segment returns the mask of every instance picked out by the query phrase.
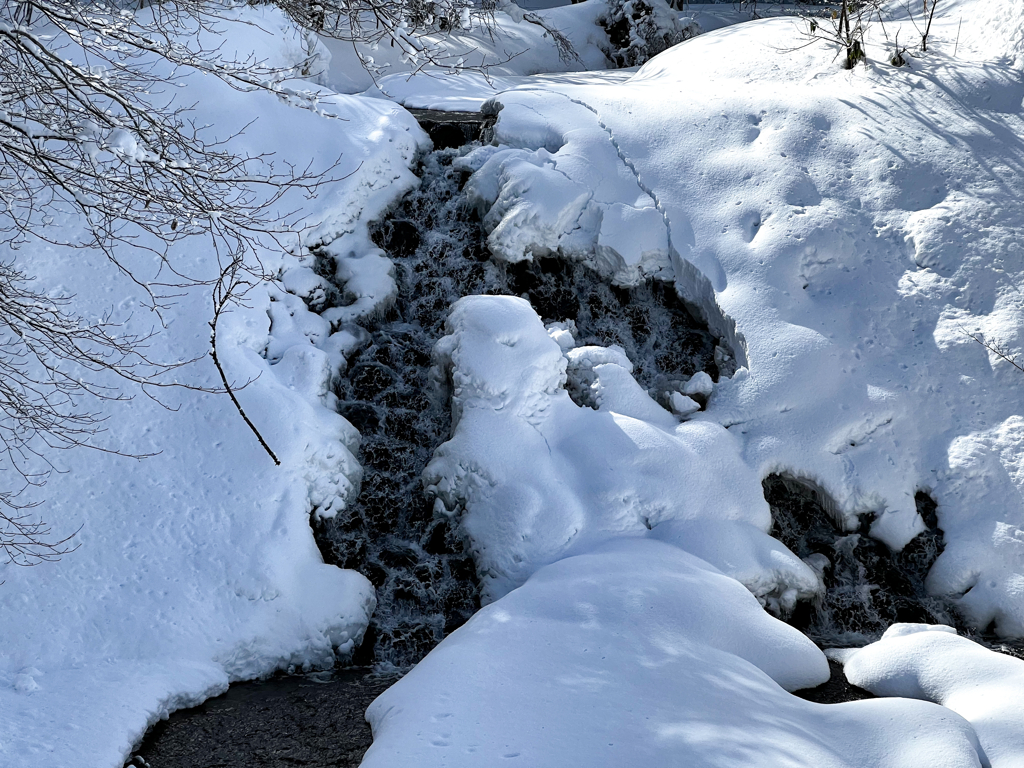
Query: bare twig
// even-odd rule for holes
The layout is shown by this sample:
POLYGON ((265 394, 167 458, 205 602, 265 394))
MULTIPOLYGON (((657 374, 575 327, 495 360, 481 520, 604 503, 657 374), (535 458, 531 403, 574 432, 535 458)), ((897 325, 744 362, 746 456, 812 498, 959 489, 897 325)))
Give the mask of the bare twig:
POLYGON ((959 330, 967 336, 982 346, 990 352, 1011 365, 1015 368, 1024 373, 1024 365, 1017 362, 1017 355, 1011 355, 1008 350, 998 345, 987 342, 981 335, 975 335, 969 332, 961 326, 958 326, 959 330))
MULTIPOLYGON (((211 329, 210 348, 210 355, 223 383, 224 389, 245 423, 256 437, 261 445, 277 466, 280 466, 281 462, 257 428, 247 415, 235 394, 235 388, 229 382, 218 356, 217 349, 217 332, 219 320, 227 307, 238 302, 250 286, 246 285, 239 277, 243 265, 237 261, 232 261, 222 272, 214 291, 213 300, 214 313, 209 325, 211 329)), ((240 389, 249 385, 254 380, 249 380, 240 389)))

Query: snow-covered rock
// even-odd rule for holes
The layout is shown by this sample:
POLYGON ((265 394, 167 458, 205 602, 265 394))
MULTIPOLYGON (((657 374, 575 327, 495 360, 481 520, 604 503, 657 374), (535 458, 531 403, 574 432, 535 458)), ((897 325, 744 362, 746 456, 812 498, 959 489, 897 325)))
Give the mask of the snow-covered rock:
POLYGON ((682 423, 648 396, 623 367, 621 350, 586 347, 569 350, 571 364, 526 300, 512 297, 476 296, 461 299, 451 311, 447 335, 437 344, 435 378, 448 382, 454 425, 453 438, 438 448, 423 477, 450 514, 459 513, 475 559, 485 598, 492 601, 525 581, 538 567, 589 549, 611 537, 643 535, 662 521, 680 519, 740 520, 766 532, 772 523, 758 477, 741 462, 739 442, 721 426, 705 421, 682 423), (574 404, 565 388, 567 366, 586 360, 593 364, 596 410, 574 404))
POLYGON ((994 768, 1020 768, 1024 761, 1024 660, 997 653, 957 634, 951 627, 898 624, 887 629, 880 641, 844 655, 844 672, 850 682, 877 695, 922 699, 940 704, 965 718, 975 730, 983 752, 983 762, 994 768))
POLYGON ((960 716, 931 704, 902 700, 874 700, 834 705, 813 704, 784 691, 817 684, 829 676, 822 654, 799 632, 765 614, 747 590, 698 559, 662 542, 631 540, 612 543, 542 568, 518 589, 485 608, 372 704, 367 714, 375 739, 363 762, 364 768, 434 767, 463 768, 519 763, 537 768, 657 766, 859 768, 922 766, 979 767, 974 733, 960 716))

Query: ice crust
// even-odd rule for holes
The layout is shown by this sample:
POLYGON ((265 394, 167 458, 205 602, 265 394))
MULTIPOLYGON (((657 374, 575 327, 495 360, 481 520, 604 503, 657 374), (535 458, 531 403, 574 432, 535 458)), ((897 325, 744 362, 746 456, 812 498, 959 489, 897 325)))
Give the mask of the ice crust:
POLYGON ((797 631, 767 615, 743 587, 698 559, 660 541, 628 540, 609 543, 541 569, 523 586, 478 613, 372 704, 367 714, 376 735, 362 768, 493 766, 514 760, 538 768, 574 766, 788 766, 869 768, 917 766, 980 766, 973 731, 958 715, 934 705, 904 700, 875 700, 823 706, 791 696, 783 690, 816 684, 829 676, 822 653, 797 631))

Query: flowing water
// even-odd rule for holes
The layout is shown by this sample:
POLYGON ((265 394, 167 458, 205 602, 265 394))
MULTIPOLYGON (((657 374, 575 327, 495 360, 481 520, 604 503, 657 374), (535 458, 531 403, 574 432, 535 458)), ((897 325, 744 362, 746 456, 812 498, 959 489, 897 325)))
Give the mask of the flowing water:
POLYGON ((825 494, 809 484, 778 475, 771 475, 762 483, 773 515, 772 534, 803 559, 813 562, 821 569, 826 592, 818 602, 801 604, 789 620, 822 647, 860 646, 879 638, 887 627, 896 622, 949 624, 967 630, 961 619, 946 603, 928 595, 924 585, 928 571, 944 547, 942 532, 938 525, 935 502, 924 492, 918 492, 915 501, 926 528, 899 552, 891 552, 884 543, 870 537, 868 533, 873 515, 862 515, 857 531, 845 531, 830 511, 834 506, 825 494))
MULTIPOLYGON (((455 522, 433 512, 433 500, 424 495, 420 477, 435 448, 450 437, 450 405, 431 390, 428 379, 431 348, 442 335, 451 305, 461 297, 480 293, 525 296, 545 321, 574 321, 578 343, 620 344, 634 363, 638 381, 656 393, 702 369, 717 379, 716 340, 686 307, 670 284, 652 282, 630 289, 614 288, 585 265, 551 257, 509 266, 491 262, 479 222, 461 194, 466 175, 451 166, 471 146, 436 150, 425 157, 421 170, 422 185, 372 231, 373 239, 394 260, 398 297, 385 316, 362 323, 369 340, 350 360, 349 372, 337 388, 341 412, 361 433, 360 461, 365 473, 359 499, 334 519, 315 522, 317 540, 328 561, 366 574, 377 590, 378 608, 355 661, 404 667, 416 662, 479 607, 476 575, 455 522)), ((331 264, 320 270, 331 274, 331 264)))
MULTIPOLYGON (((439 148, 422 159, 421 186, 372 229, 374 240, 393 258, 399 297, 385 315, 363 323, 367 341, 349 360, 348 374, 338 383, 339 410, 361 433, 362 490, 356 502, 332 520, 313 520, 315 537, 327 561, 366 574, 377 590, 378 606, 363 644, 346 664, 374 666, 232 686, 228 693, 152 729, 130 764, 163 768, 258 765, 357 766, 370 739, 362 714, 369 702, 393 680, 385 671, 405 671, 479 608, 479 594, 473 562, 465 550, 457 522, 435 512, 419 478, 435 448, 450 437, 450 405, 431 389, 428 375, 433 345, 442 335, 450 307, 459 297, 475 294, 518 295, 528 299, 545 322, 572 320, 578 344, 621 345, 632 362, 636 379, 656 397, 701 369, 716 379, 732 372, 728 356, 668 283, 651 282, 628 290, 611 286, 584 265, 550 257, 508 266, 490 261, 483 230, 461 194, 466 177, 451 164, 475 145, 464 143, 482 130, 479 116, 419 115, 439 148)), ((917 621, 963 625, 956 613, 924 592, 924 578, 944 546, 932 499, 921 493, 916 502, 928 529, 897 554, 869 536, 870 515, 852 532, 836 524, 829 499, 812 486, 775 474, 764 481, 765 496, 773 509, 773 534, 802 558, 812 558, 821 569, 826 592, 816 604, 801 604, 788 620, 823 647, 860 645, 877 638, 893 621, 917 621)), ((846 701, 870 695, 848 685, 834 664, 832 681, 800 695, 821 702, 846 701)), ((333 275, 333 265, 323 260, 320 272, 333 275)))

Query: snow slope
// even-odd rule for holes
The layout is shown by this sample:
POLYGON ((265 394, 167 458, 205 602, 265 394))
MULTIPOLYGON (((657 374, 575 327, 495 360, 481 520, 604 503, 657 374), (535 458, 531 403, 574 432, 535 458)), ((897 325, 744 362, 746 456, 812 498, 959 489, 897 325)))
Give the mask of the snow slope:
MULTIPOLYGON (((324 565, 310 533, 309 513, 315 507, 330 511, 357 491, 361 471, 354 458, 359 434, 333 410, 326 392, 345 341, 283 286, 262 285, 248 294, 246 304, 224 316, 219 333, 219 355, 234 383, 256 380, 238 393, 241 401, 283 463, 275 468, 225 396, 173 390, 160 393, 175 413, 136 392, 134 401, 102 405, 109 417, 100 444, 131 452, 157 454, 141 461, 87 450, 65 452, 54 459, 60 471, 30 499, 41 502, 35 511, 62 533, 78 532, 78 549, 58 562, 28 569, 0 565, 0 763, 7 768, 54 766, 120 766, 147 726, 170 711, 223 691, 231 680, 255 677, 280 669, 333 663, 335 649, 349 651, 363 633, 374 604, 373 588, 362 575, 324 565)), ((277 152, 277 159, 324 169, 341 156, 335 177, 312 203, 299 193, 280 200, 281 213, 306 206, 300 228, 309 242, 365 233, 365 222, 417 181, 409 169, 426 138, 406 112, 384 101, 322 94, 319 111, 305 110, 269 93, 241 93, 208 76, 189 76, 177 96, 182 104, 198 104, 195 119, 221 138, 256 119, 230 146, 240 152, 277 152)), ((156 325, 137 290, 94 251, 68 252, 33 243, 16 253, 17 262, 48 289, 80 293, 75 305, 90 320, 112 310, 129 332, 144 332, 156 325)), ((219 27, 225 53, 253 51, 271 64, 292 65, 302 53, 301 38, 276 10, 241 9, 219 27)), ((156 359, 179 360, 207 352, 210 299, 198 289, 182 297, 165 314, 167 324, 146 350, 156 359)), ((266 251, 260 255, 268 269, 285 271, 284 285, 299 294, 315 288, 309 270, 288 254, 266 251)), ((197 240, 175 254, 181 269, 202 277, 217 264, 205 241, 197 240)), ((212 387, 220 382, 206 359, 178 373, 190 383, 212 387)), ((122 251, 144 279, 152 279, 158 265, 122 251)), ((67 218, 52 225, 72 234, 77 221, 67 218)), ((317 89, 307 81, 283 87, 317 89)))
POLYGON ((871 531, 892 547, 900 548, 923 528, 912 498, 922 488, 935 496, 947 546, 930 576, 929 589, 954 600, 971 621, 1006 636, 1024 637, 1020 576, 1024 571, 1024 451, 1019 371, 982 347, 978 339, 1013 354, 1021 349, 1024 211, 1017 202, 1024 192, 1020 70, 960 41, 956 60, 947 49, 959 17, 951 14, 936 22, 933 52, 901 70, 876 63, 850 72, 839 69, 824 44, 785 54, 778 50, 804 43, 794 20, 755 21, 705 34, 657 57, 626 83, 551 87, 501 94, 496 149, 470 182, 490 230, 489 245, 495 256, 510 262, 554 251, 591 262, 616 282, 628 284, 649 275, 674 278, 682 294, 703 308, 713 330, 728 338, 743 369, 717 387, 702 421, 723 425, 742 442, 743 460, 758 478, 780 471, 813 481, 827 492, 851 526, 859 512, 878 512, 871 531))

